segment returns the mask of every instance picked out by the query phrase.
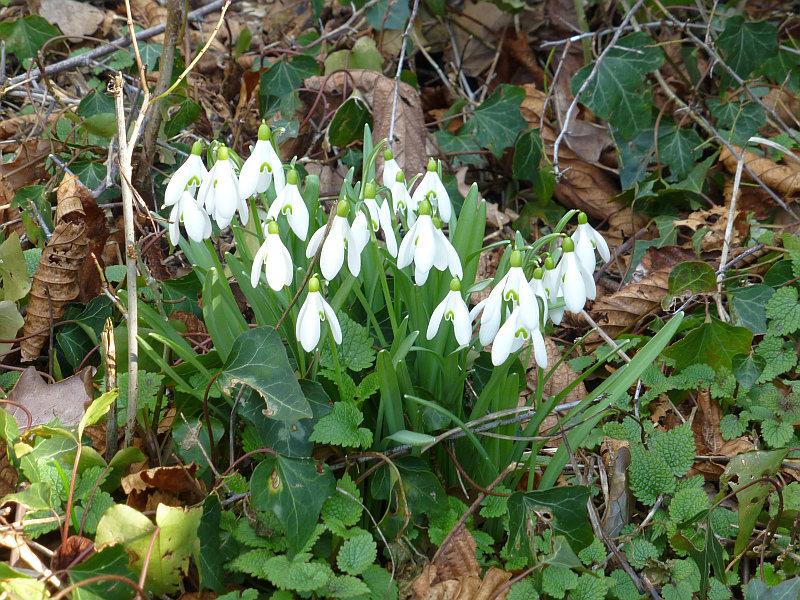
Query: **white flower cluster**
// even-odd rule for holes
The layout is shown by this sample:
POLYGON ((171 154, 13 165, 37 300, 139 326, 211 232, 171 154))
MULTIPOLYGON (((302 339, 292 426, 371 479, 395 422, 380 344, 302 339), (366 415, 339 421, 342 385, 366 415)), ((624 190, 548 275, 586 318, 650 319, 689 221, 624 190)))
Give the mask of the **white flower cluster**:
MULTIPOLYGON (((492 362, 498 366, 530 340, 537 363, 544 368, 548 364, 542 328, 547 317, 560 324, 565 308, 573 313, 581 311, 587 299, 595 299, 595 286, 592 274, 596 264, 595 249, 606 262, 610 257, 606 241, 589 225, 585 214, 579 214, 577 231, 563 241, 558 265, 549 256, 535 268, 529 281, 522 266, 540 262, 539 257, 527 261, 519 248, 511 253, 508 272, 496 282, 489 296, 469 311, 460 285, 464 274, 458 254, 441 228, 450 221, 452 210, 449 196, 438 174, 438 162, 432 159, 412 195, 408 190, 403 173, 387 149, 382 179, 390 198, 378 196, 372 182, 364 186, 364 200, 354 207, 346 198, 339 201, 330 227, 320 227, 310 236, 305 253, 309 259, 319 253, 320 274, 328 281, 334 280, 346 262, 352 276, 360 275, 362 252, 370 240, 370 232, 383 231, 387 253, 396 258, 399 269, 413 265, 415 284, 423 286, 433 268, 451 273, 450 291, 433 311, 426 334, 429 340, 436 336, 443 321, 452 321, 456 340, 462 348, 471 342, 474 321, 480 316, 480 344, 485 347, 492 343, 492 362), (406 226, 406 233, 398 245, 397 236, 398 217, 406 226)), ((277 221, 282 215, 297 238, 307 240, 310 215, 298 187, 298 174, 292 169, 285 175, 283 166, 270 141, 270 128, 262 123, 255 147, 237 177, 225 147, 218 148, 216 165, 208 172, 200 159, 202 145, 197 141, 188 160, 177 170, 167 187, 164 204, 173 206, 169 234, 174 245, 179 237, 179 222, 183 223, 191 240, 200 241, 211 235, 211 217, 221 229, 229 225, 236 211, 245 226, 249 215, 247 200, 252 194, 265 192, 274 180, 277 197, 269 208, 263 229, 265 238, 254 259, 251 272, 251 286, 258 286, 263 272, 268 285, 276 292, 291 284, 295 273, 292 258, 281 238, 277 221)), ((308 294, 297 319, 296 334, 303 348, 310 353, 320 342, 322 321, 328 322, 333 340, 340 344, 343 336, 335 313, 322 295, 320 281, 314 274, 308 282, 308 294)))

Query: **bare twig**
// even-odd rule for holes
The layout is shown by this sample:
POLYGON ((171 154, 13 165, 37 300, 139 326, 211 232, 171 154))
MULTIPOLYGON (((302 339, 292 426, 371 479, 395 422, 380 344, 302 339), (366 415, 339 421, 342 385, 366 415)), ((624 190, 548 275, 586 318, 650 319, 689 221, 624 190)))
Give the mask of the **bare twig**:
POLYGON ((412 11, 409 20, 408 24, 402 36, 402 43, 396 73, 390 125, 388 140, 389 149, 392 150, 393 146, 394 132, 397 105, 399 94, 399 87, 403 64, 407 46, 408 39, 414 23, 419 6, 419 0, 414 0, 412 11))

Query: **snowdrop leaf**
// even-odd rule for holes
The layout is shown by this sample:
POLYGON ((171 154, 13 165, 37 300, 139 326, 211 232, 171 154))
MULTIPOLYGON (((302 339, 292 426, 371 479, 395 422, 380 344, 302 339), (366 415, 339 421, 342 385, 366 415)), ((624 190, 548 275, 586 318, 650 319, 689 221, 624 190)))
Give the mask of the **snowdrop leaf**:
POLYGON ((254 389, 266 403, 264 415, 276 420, 286 421, 314 416, 311 408, 293 371, 280 336, 275 329, 268 327, 260 327, 246 331, 238 336, 232 346, 219 380, 224 389, 228 390, 234 385, 242 383, 254 389))

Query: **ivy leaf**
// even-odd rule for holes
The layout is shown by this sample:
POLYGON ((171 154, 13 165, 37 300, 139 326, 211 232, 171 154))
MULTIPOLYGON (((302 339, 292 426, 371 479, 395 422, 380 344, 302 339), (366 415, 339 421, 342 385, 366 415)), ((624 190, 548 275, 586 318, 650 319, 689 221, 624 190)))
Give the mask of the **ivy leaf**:
MULTIPOLYGON (((352 319, 343 311, 339 311, 337 315, 342 332, 342 343, 337 346, 337 355, 341 366, 357 372, 369 368, 374 364, 375 354, 373 347, 373 341, 365 327, 352 319)), ((320 362, 323 367, 330 369, 336 369, 330 349, 330 343, 325 343, 320 352, 320 362)))
POLYGON ((164 132, 167 137, 172 137, 183 131, 196 121, 200 113, 201 109, 200 105, 187 97, 179 95, 173 95, 170 97, 171 105, 164 102, 162 112, 165 116, 164 125, 164 132))
POLYGON ((736 327, 713 317, 710 321, 689 332, 684 339, 673 344, 664 350, 663 355, 676 360, 675 371, 679 372, 690 365, 697 363, 703 363, 707 364, 716 370, 723 366, 731 369, 731 358, 737 354, 749 353, 754 333, 743 327, 736 327))
POLYGON ((782 287, 771 297, 766 306, 766 318, 770 319, 769 328, 769 333, 777 335, 786 336, 791 335, 800 328, 800 303, 798 303, 798 292, 796 288, 792 287, 782 287))
POLYGON ((732 301, 732 315, 734 324, 749 328, 755 335, 767 333, 766 308, 767 303, 775 292, 773 287, 763 284, 756 284, 730 290, 732 301))
POLYGON ((365 125, 372 125, 372 118, 368 106, 360 96, 354 94, 338 107, 327 129, 328 140, 331 146, 343 147, 362 137, 365 125))
POLYGON ((265 460, 258 464, 251 477, 251 502, 255 509, 274 513, 283 527, 287 538, 292 548, 296 551, 302 548, 314 532, 324 501, 335 492, 335 479, 328 467, 322 466, 318 469, 316 461, 309 459, 298 459, 269 455, 265 460))
POLYGON ((0 37, 6 40, 6 51, 22 61, 36 56, 46 42, 53 38, 61 35, 60 31, 39 15, 31 15, 15 21, 0 23, 0 37))
POLYGON ((275 62, 270 68, 261 75, 260 82, 260 94, 274 96, 280 98, 287 97, 300 87, 304 78, 319 75, 319 64, 312 56, 301 55, 290 58, 284 57, 275 62))
POLYGON ((337 565, 340 570, 351 575, 359 575, 374 562, 377 556, 377 546, 371 534, 368 533, 353 537, 344 542, 337 555, 337 565))
POLYGON ((358 427, 364 419, 363 414, 354 404, 344 401, 334 403, 333 412, 321 418, 315 426, 310 440, 316 442, 355 448, 361 447, 366 448, 370 446, 373 438, 371 430, 358 427))
POLYGON ((464 165, 473 165, 480 164, 484 162, 480 152, 481 148, 472 136, 468 135, 455 135, 451 132, 447 130, 440 130, 433 133, 437 144, 442 151, 446 153, 454 154, 453 159, 458 161, 464 165), (459 154, 459 153, 469 152, 471 154, 459 154))
POLYGON ((545 161, 546 168, 542 169, 542 160, 545 156, 540 132, 538 129, 525 132, 519 137, 515 145, 513 165, 513 175, 515 179, 521 179, 531 181, 535 192, 539 199, 544 202, 551 198, 555 188, 555 175, 549 172, 549 161, 545 161))
POLYGON ((702 262, 683 262, 672 268, 668 276, 668 290, 671 295, 679 295, 685 291, 689 291, 693 294, 698 294, 710 292, 716 290, 716 275, 713 268, 707 264, 702 262))
POLYGON ((762 356, 754 354, 753 355, 747 354, 736 355, 732 359, 732 370, 737 382, 741 385, 743 389, 748 390, 757 382, 767 365, 766 359, 762 356))
MULTIPOLYGON (((778 55, 778 31, 776 27, 767 21, 755 22, 746 22, 743 16, 736 15, 726 19, 724 29, 717 39, 717 47, 724 53, 728 66, 742 78, 746 78, 760 65, 768 59, 778 55)), ((729 75, 723 74, 719 88, 724 89, 730 86, 732 79, 729 75)))
MULTIPOLYGON (((606 119, 624 138, 631 139, 639 131, 647 127, 652 121, 652 96, 649 89, 642 93, 641 88, 646 74, 656 69, 663 63, 663 53, 645 33, 637 32, 619 39, 619 47, 611 49, 599 66, 596 76, 581 98, 584 104, 602 118, 606 119)), ((571 83, 572 93, 576 94, 594 67, 594 63, 583 67, 573 78, 571 83)))
POLYGON ((669 168, 673 179, 681 180, 687 177, 694 167, 695 162, 702 155, 702 140, 696 130, 677 128, 673 123, 670 127, 666 127, 663 133, 659 129, 659 149, 660 157, 669 168))
POLYGON ((260 327, 245 331, 237 336, 232 346, 219 380, 225 390, 241 382, 257 391, 266 404, 266 416, 278 420, 293 420, 313 416, 313 412, 301 389, 290 363, 280 335, 272 327, 260 327))
POLYGON ((708 104, 712 116, 717 119, 717 127, 724 132, 726 129, 728 134, 726 137, 732 144, 744 146, 748 139, 757 133, 758 128, 766 121, 766 115, 763 108, 753 102, 723 102, 718 99, 709 99, 708 104))
MULTIPOLYGON (((89 558, 69 569, 70 580, 74 584, 89 578, 101 575, 116 575, 130 578, 132 574, 127 568, 129 557, 123 546, 115 545, 104 549, 91 555, 89 558)), ((119 581, 105 580, 75 588, 74 593, 75 600, 127 600, 133 596, 133 589, 119 581)))
POLYGON ((526 130, 528 126, 520 112, 520 107, 527 94, 522 88, 505 84, 501 84, 474 112, 473 118, 465 125, 468 131, 472 131, 476 140, 481 147, 490 149, 497 158, 501 157, 504 149, 512 145, 520 132, 526 130))

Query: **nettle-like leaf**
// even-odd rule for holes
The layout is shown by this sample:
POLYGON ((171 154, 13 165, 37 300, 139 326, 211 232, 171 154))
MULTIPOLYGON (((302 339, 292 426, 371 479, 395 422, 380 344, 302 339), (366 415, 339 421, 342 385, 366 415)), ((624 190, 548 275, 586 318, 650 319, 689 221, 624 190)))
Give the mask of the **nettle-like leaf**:
POLYGON ((398 588, 396 580, 393 578, 391 573, 379 565, 373 563, 360 575, 369 588, 370 592, 369 600, 397 600, 398 596, 398 588))
POLYGON ((766 361, 766 365, 756 383, 764 383, 770 381, 794 368, 797 363, 798 359, 794 344, 785 340, 781 337, 775 336, 765 336, 756 348, 755 353, 766 361))
POLYGON ((782 287, 776 291, 767 303, 766 312, 767 319, 769 319, 769 334, 788 336, 792 334, 800 328, 800 303, 798 303, 798 290, 793 287, 782 287))
POLYGON ((625 546, 624 550, 631 564, 636 567, 641 568, 646 567, 650 559, 658 559, 660 552, 656 546, 642 537, 635 537, 625 546))
MULTIPOLYGON (((163 374, 158 374, 145 371, 138 371, 138 377, 137 411, 145 411, 146 414, 154 410, 158 392, 161 386, 164 376, 163 374)), ((127 416, 128 394, 128 372, 123 372, 118 375, 117 381, 119 393, 117 401, 118 412, 117 415, 118 425, 123 426, 126 422, 127 416)))
POLYGON ((671 501, 669 509, 670 516, 676 521, 682 522, 692 518, 702 511, 709 509, 709 502, 706 492, 700 488, 687 488, 677 492, 671 501))
POLYGON ((529 577, 525 577, 525 578, 515 583, 510 589, 506 600, 539 600, 539 594, 536 590, 534 585, 533 578, 529 577))
POLYGON ((792 422, 769 420, 764 420, 761 425, 761 431, 763 439, 770 447, 775 448, 786 446, 790 441, 794 433, 794 427, 792 422))
POLYGON ((374 562, 377 556, 377 546, 374 540, 370 534, 366 534, 351 538, 342 545, 337 555, 337 565, 340 570, 351 575, 359 575, 370 565, 374 562))
POLYGON ((520 107, 527 94, 522 88, 501 83, 495 90, 473 113, 473 118, 468 121, 459 133, 471 130, 480 147, 489 149, 497 158, 501 157, 504 150, 513 145, 519 133, 527 129, 527 124, 520 112, 520 107))
POLYGON ((227 565, 227 568, 235 572, 239 572, 266 579, 265 565, 267 561, 275 556, 274 552, 268 549, 256 549, 242 553, 227 565))
POLYGON ((650 451, 668 465, 675 476, 682 477, 688 472, 692 465, 695 457, 695 443, 689 423, 685 423, 667 432, 656 432, 650 444, 650 451))
POLYGON ((542 587, 544 592, 553 597, 559 599, 563 598, 567 590, 571 590, 577 587, 578 583, 578 575, 570 569, 549 565, 544 569, 542 577, 542 587))
POLYGON ((726 414, 720 421, 719 428, 720 426, 720 432, 724 440, 727 441, 739 437, 743 434, 747 424, 742 424, 739 418, 735 415, 731 414, 726 414))
POLYGON ((669 466, 659 457, 648 451, 640 444, 631 445, 631 464, 629 468, 629 473, 631 488, 635 496, 644 504, 652 506, 655 502, 658 495, 664 493, 672 493, 675 489, 675 477, 669 466))
POLYGON ((645 595, 639 593, 634 583, 625 571, 618 569, 611 572, 610 577, 617 582, 612 591, 613 595, 619 600, 640 600, 646 597, 645 595))
POLYGON ((578 583, 574 589, 569 593, 572 600, 604 600, 609 589, 615 585, 615 580, 604 576, 602 574, 584 573, 579 578, 578 583))
MULTIPOLYGON (((648 35, 640 31, 619 39, 617 48, 610 50, 599 66, 595 77, 581 98, 584 104, 599 116, 607 120, 625 139, 631 139, 635 134, 648 126, 652 121, 652 94, 650 89, 641 90, 645 75, 661 66, 664 56, 660 48, 656 47, 648 35)), ((573 94, 576 94, 594 67, 594 63, 584 66, 573 78, 571 85, 573 94)))
POLYGON ((311 554, 298 554, 291 562, 286 555, 275 556, 265 562, 263 572, 267 579, 274 585, 283 590, 293 590, 299 592, 311 592, 325 586, 334 575, 332 570, 327 564, 318 562, 308 562, 311 557, 311 554))
MULTIPOLYGON (((352 319, 342 310, 337 314, 342 332, 342 343, 336 346, 337 356, 341 367, 357 372, 371 367, 375 361, 375 351, 373 347, 374 342, 366 328, 352 319)), ((320 352, 320 363, 323 367, 333 370, 335 366, 329 344, 324 344, 320 352)))
POLYGON ((355 577, 347 575, 340 575, 332 578, 327 582, 326 591, 328 596, 335 598, 352 598, 358 596, 364 596, 370 592, 369 587, 361 580, 355 577))
POLYGON ((371 430, 358 427, 364 419, 363 413, 354 405, 348 402, 336 402, 333 412, 321 418, 315 426, 310 440, 325 444, 332 444, 356 448, 360 447, 367 448, 372 444, 373 435, 371 430))
MULTIPOLYGON (((348 496, 337 491, 331 497, 326 500, 322 507, 321 514, 324 523, 330 519, 337 519, 343 523, 346 527, 352 527, 358 523, 362 515, 363 509, 358 503, 348 496)), ((337 481, 337 487, 341 488, 356 498, 361 499, 361 493, 349 474, 345 474, 341 479, 337 481)))
MULTIPOLYGON (((508 497, 487 495, 484 499, 480 511, 480 515, 485 518, 494 518, 503 516, 508 513, 508 497)), ((494 489, 495 492, 508 494, 512 491, 501 484, 494 489)))
POLYGON ((599 539, 595 538, 589 546, 579 552, 578 555, 581 561, 587 566, 589 566, 593 563, 599 563, 605 559, 606 555, 606 547, 599 539))
POLYGON ((696 161, 702 154, 702 140, 699 134, 692 129, 679 129, 672 123, 670 127, 665 127, 663 132, 659 129, 659 155, 661 159, 669 168, 673 179, 678 180, 685 179, 694 167, 696 161))

